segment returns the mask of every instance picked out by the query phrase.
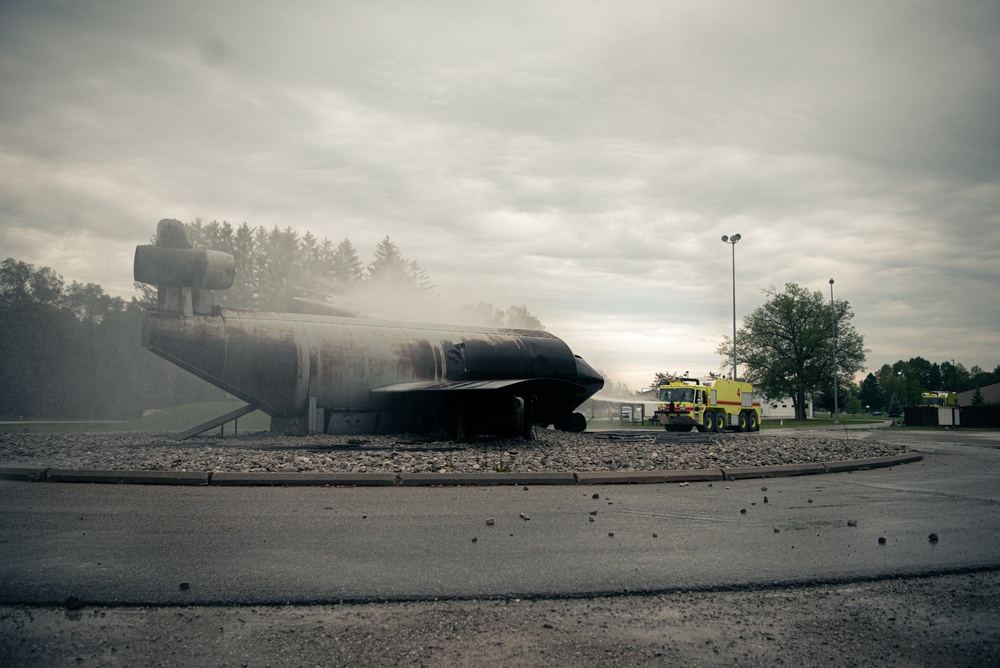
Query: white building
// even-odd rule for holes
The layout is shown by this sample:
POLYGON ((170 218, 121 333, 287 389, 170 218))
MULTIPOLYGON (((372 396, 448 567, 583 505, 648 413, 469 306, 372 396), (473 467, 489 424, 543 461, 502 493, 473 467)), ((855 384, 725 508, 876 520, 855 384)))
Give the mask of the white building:
MULTIPOLYGON (((793 402, 791 398, 784 398, 779 400, 765 400, 761 399, 761 409, 763 418, 770 418, 791 419, 795 417, 795 410, 793 402)), ((806 400, 806 418, 813 418, 813 404, 811 400, 806 400)))

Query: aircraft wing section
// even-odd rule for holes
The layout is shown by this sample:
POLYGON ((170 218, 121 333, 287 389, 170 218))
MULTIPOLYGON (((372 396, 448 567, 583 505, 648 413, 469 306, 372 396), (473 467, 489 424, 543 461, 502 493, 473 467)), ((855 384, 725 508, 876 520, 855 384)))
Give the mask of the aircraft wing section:
POLYGON ((420 394, 427 393, 436 394, 485 393, 500 392, 519 395, 529 394, 542 395, 564 394, 575 395, 585 391, 582 386, 571 381, 549 378, 536 378, 534 379, 506 379, 463 381, 420 381, 395 384, 371 389, 372 394, 390 395, 397 394, 420 394))

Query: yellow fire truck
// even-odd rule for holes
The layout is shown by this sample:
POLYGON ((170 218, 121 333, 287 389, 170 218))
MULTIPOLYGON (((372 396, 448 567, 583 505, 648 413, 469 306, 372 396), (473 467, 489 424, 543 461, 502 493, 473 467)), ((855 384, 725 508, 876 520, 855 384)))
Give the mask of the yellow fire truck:
POLYGON ((730 428, 740 432, 759 431, 761 414, 760 402, 754 399, 752 384, 724 379, 703 382, 694 378, 681 378, 659 387, 657 408, 655 416, 667 431, 690 431, 691 427, 696 427, 699 432, 721 432, 730 428))
POLYGON ((943 391, 932 391, 922 393, 921 406, 927 406, 938 407, 957 406, 957 394, 953 392, 943 391))

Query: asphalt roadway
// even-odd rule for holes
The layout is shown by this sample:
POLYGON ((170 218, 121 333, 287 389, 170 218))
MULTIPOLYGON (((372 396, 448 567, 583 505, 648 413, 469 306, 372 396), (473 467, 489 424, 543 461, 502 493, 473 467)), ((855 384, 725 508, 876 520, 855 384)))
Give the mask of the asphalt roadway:
MULTIPOLYGON (((641 485, 474 487, 207 487, 71 484, 0 481, 0 604, 9 610, 22 606, 236 606, 356 604, 417 601, 554 600, 764 590, 958 574, 995 573, 1000 569, 1000 434, 956 431, 880 432, 879 439, 903 442, 925 455, 923 461, 887 468, 781 478, 641 485)), ((994 648, 967 661, 974 666, 994 648)))

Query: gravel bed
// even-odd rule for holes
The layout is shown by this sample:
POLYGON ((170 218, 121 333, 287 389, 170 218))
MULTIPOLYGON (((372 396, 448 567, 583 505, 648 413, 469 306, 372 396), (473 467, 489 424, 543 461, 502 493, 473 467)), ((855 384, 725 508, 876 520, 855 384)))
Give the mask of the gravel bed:
POLYGON ((462 444, 421 435, 291 437, 259 432, 224 438, 198 438, 178 443, 162 433, 0 434, 0 466, 113 470, 272 472, 325 472, 440 473, 492 471, 529 472, 562 472, 708 469, 834 461, 886 456, 906 451, 907 447, 873 440, 832 436, 787 436, 750 433, 666 435, 661 432, 570 433, 538 429, 535 440, 485 440, 462 444))

